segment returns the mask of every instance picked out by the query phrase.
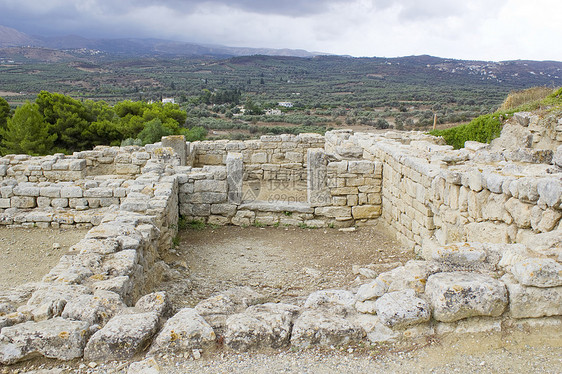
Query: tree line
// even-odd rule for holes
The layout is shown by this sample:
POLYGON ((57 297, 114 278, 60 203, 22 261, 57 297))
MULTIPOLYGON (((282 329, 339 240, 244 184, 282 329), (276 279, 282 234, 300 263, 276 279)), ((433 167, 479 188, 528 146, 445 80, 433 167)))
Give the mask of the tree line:
POLYGON ((36 155, 59 153, 70 153, 83 150, 91 149, 97 145, 142 145, 159 141, 162 136, 171 135, 184 135, 188 141, 202 140, 206 135, 206 130, 201 127, 185 128, 187 114, 178 105, 170 103, 135 101, 126 100, 111 106, 105 102, 89 100, 79 101, 63 94, 41 91, 34 102, 29 101, 12 111, 6 100, 0 97, 0 151, 2 155, 14 153, 36 155))

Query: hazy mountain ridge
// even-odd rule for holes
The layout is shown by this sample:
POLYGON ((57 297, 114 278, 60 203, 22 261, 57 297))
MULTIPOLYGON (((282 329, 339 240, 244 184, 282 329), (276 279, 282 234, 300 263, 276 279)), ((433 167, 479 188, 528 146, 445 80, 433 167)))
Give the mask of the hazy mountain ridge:
POLYGON ((86 49, 114 54, 135 56, 150 55, 195 56, 227 57, 249 55, 274 55, 304 57, 311 57, 323 53, 314 53, 303 50, 287 49, 257 48, 232 47, 216 45, 217 46, 149 38, 144 39, 134 38, 104 39, 90 39, 75 35, 70 35, 58 37, 52 37, 30 36, 15 29, 0 25, 0 48, 13 47, 34 47, 49 48, 59 50, 77 50, 86 49))

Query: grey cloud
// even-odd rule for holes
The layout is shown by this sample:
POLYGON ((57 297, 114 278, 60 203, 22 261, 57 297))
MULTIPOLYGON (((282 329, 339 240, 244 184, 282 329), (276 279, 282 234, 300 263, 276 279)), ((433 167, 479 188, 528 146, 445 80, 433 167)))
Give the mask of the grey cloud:
POLYGON ((176 9, 184 11, 191 11, 198 6, 203 4, 227 6, 231 8, 238 9, 253 13, 275 15, 300 16, 304 16, 322 13, 326 11, 330 4, 337 3, 345 3, 350 1, 342 0, 142 0, 133 3, 137 4, 166 6, 171 9, 176 9))
POLYGON ((380 9, 387 9, 394 6, 400 8, 399 18, 404 21, 417 21, 432 20, 454 16, 465 16, 471 9, 479 8, 478 13, 485 17, 486 13, 491 14, 496 12, 506 4, 508 0, 498 0, 491 2, 487 0, 472 0, 469 2, 444 0, 372 0, 373 5, 380 9))

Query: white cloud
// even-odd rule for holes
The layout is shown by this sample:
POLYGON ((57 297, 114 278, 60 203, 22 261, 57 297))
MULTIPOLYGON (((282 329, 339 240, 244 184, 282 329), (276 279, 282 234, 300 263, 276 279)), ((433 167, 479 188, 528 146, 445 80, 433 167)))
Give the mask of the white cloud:
POLYGON ((478 0, 455 2, 448 0, 309 0, 305 1, 289 0, 183 0, 51 0, 47 1, 27 0, 0 0, 0 23, 13 27, 25 27, 22 31, 41 30, 53 34, 71 33, 89 36, 101 35, 105 37, 131 36, 169 38, 188 41, 251 47, 296 48, 340 54, 360 56, 396 56, 423 54, 466 59, 551 59, 562 60, 562 50, 559 46, 559 28, 562 23, 562 3, 558 0, 500 0, 496 1, 478 0))

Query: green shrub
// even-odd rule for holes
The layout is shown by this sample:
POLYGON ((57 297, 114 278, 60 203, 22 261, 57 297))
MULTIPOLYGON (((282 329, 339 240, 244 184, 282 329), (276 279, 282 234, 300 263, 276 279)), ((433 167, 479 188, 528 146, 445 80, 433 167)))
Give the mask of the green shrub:
POLYGON ((429 133, 435 136, 442 136, 447 144, 451 145, 456 149, 463 148, 466 141, 476 141, 484 143, 488 143, 495 138, 499 137, 503 126, 502 121, 516 112, 535 110, 545 106, 556 109, 562 106, 562 88, 559 88, 542 100, 529 102, 507 111, 497 111, 493 113, 480 116, 472 120, 470 123, 443 130, 434 130, 429 133))
POLYGON ((507 114, 497 112, 496 113, 484 115, 476 118, 469 123, 443 130, 434 130, 429 133, 435 136, 442 136, 447 144, 451 145, 456 149, 463 148, 466 141, 476 141, 484 143, 488 143, 492 140, 500 135, 502 127, 501 117, 507 114))

